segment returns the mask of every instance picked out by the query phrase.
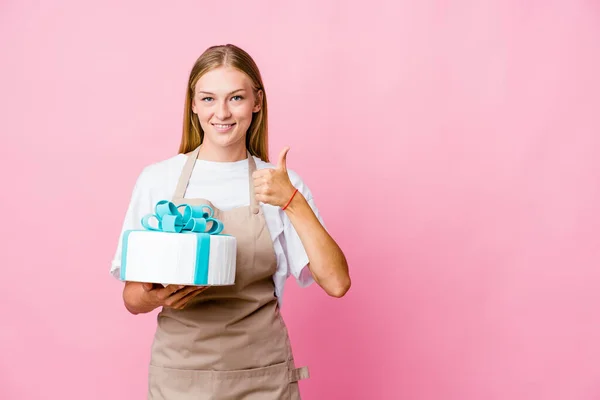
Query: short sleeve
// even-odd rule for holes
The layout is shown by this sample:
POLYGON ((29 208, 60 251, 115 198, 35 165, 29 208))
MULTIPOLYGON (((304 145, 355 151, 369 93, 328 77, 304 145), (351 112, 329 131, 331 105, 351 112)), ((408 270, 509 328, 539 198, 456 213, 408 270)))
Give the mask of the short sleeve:
MULTIPOLYGON (((295 277, 298 284, 302 287, 306 287, 314 283, 314 279, 308 267, 309 259, 303 244, 299 236, 285 211, 279 209, 280 217, 283 223, 283 236, 281 242, 282 248, 287 260, 289 274, 295 277)), ((288 171, 291 181, 298 190, 305 198, 314 213, 321 224, 325 229, 325 225, 311 192, 307 185, 292 171, 288 171)))
POLYGON ((118 241, 117 246, 111 265, 110 274, 119 280, 120 273, 122 246, 122 240, 124 232, 128 230, 132 230, 143 229, 141 222, 142 217, 147 214, 153 212, 153 204, 151 196, 151 188, 148 182, 148 173, 146 168, 141 173, 136 180, 122 226, 118 241))

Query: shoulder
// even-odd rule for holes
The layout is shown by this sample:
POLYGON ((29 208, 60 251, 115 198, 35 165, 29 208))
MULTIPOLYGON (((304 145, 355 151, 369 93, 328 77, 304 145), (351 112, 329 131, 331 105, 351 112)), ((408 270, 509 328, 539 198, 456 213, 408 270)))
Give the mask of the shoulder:
MULTIPOLYGON (((297 172, 292 169, 287 169, 289 178, 292 184, 304 197, 308 199, 312 198, 312 194, 307 184, 297 172)), ((276 165, 268 162, 265 162, 258 158, 254 157, 256 164, 257 169, 261 169, 276 168, 276 165)))
POLYGON ((146 189, 151 189, 157 186, 161 186, 171 181, 173 176, 179 175, 186 160, 186 155, 182 154, 177 154, 177 155, 145 165, 141 170, 136 181, 136 186, 146 189))

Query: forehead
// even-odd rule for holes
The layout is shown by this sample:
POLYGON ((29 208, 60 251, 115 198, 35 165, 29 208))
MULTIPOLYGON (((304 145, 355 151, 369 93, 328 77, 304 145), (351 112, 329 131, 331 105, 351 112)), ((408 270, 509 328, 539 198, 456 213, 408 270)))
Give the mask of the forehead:
POLYGON ((220 67, 209 71, 202 76, 195 85, 196 92, 201 91, 206 91, 214 93, 228 93, 234 90, 243 89, 249 89, 252 87, 252 83, 249 77, 243 72, 231 67, 220 67))

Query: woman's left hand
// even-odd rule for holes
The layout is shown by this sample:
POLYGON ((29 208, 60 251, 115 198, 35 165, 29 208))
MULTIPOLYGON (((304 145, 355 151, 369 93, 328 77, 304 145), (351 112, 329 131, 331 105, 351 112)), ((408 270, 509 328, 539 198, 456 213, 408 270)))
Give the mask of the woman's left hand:
POLYGON ((253 174, 253 179, 256 197, 257 201, 275 206, 283 207, 289 201, 295 190, 289 178, 286 165, 286 157, 290 147, 285 147, 280 154, 276 168, 256 170, 253 174))
POLYGON ((304 247, 309 260, 308 267, 317 284, 323 288, 332 297, 343 297, 351 285, 347 261, 343 253, 337 244, 325 229, 304 197, 298 192, 291 202, 295 189, 289 178, 286 163, 286 158, 289 148, 285 147, 280 154, 276 168, 258 170, 253 173, 254 186, 257 200, 263 203, 281 207, 289 203, 289 207, 286 212, 304 247))

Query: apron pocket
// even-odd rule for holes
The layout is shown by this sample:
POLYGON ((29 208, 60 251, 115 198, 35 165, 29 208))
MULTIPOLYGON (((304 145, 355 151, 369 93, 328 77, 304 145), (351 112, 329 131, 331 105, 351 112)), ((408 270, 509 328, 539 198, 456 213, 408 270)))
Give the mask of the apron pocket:
POLYGON ((148 400, 167 400, 171 399, 184 400, 205 400, 214 399, 211 375, 211 371, 200 371, 162 367, 150 364, 148 376, 148 400))
POLYGON ((153 400, 175 398, 179 400, 227 399, 262 400, 300 399, 297 381, 308 377, 308 372, 306 368, 294 368, 292 360, 264 367, 240 370, 222 371, 176 369, 150 365, 149 372, 149 395, 148 399, 153 400))

